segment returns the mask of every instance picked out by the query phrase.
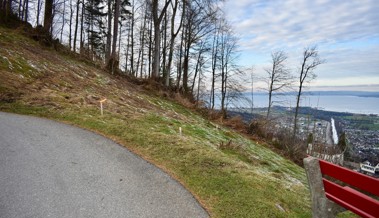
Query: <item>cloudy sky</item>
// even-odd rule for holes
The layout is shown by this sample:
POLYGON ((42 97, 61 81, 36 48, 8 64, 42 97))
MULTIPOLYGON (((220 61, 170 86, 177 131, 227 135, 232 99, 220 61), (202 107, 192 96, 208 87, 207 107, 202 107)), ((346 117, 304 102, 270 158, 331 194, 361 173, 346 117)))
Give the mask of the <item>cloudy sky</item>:
POLYGON ((326 60, 325 64, 319 66, 316 70, 318 77, 311 85, 316 86, 322 86, 327 87, 338 86, 342 89, 363 89, 361 85, 369 85, 364 89, 379 91, 379 0, 227 0, 224 4, 224 9, 240 40, 240 47, 241 53, 240 64, 244 66, 254 65, 256 74, 262 74, 265 66, 269 65, 271 52, 279 50, 285 51, 289 55, 288 65, 295 71, 299 68, 301 55, 304 47, 317 44, 321 58, 326 60))

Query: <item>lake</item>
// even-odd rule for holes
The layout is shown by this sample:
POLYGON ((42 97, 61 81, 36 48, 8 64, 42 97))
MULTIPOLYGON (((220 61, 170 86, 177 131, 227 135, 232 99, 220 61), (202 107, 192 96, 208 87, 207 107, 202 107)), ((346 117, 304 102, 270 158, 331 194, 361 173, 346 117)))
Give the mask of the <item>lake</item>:
MULTIPOLYGON (((302 97, 301 102, 301 106, 308 107, 317 108, 321 110, 340 112, 346 112, 362 114, 375 114, 379 115, 379 97, 372 95, 368 97, 362 97, 362 92, 356 92, 356 94, 351 94, 351 92, 345 95, 342 93, 325 92, 321 93, 305 93, 302 97)), ((294 107, 296 104, 296 97, 293 93, 285 95, 277 95, 273 97, 274 105, 289 107, 294 107)), ((253 101, 255 109, 256 108, 268 107, 268 94, 258 93, 253 96, 254 101, 253 101)), ((250 100, 249 102, 242 100, 233 105, 235 107, 251 107, 251 100, 252 98, 251 93, 244 93, 244 97, 250 100)), ((229 107, 233 107, 231 104, 229 107)))

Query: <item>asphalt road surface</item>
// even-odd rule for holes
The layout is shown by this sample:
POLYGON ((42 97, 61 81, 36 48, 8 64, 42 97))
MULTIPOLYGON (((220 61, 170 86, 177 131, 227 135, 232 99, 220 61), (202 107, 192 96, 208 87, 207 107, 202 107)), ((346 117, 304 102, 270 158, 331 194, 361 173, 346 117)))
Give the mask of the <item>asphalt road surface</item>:
POLYGON ((120 217, 208 217, 207 213, 187 190, 169 176, 153 165, 142 159, 110 140, 91 132, 67 125, 44 119, 5 113, 0 113, 0 218, 40 218, 51 217, 55 218, 64 217, 77 218, 86 217, 90 218, 97 217, 107 218, 120 217))

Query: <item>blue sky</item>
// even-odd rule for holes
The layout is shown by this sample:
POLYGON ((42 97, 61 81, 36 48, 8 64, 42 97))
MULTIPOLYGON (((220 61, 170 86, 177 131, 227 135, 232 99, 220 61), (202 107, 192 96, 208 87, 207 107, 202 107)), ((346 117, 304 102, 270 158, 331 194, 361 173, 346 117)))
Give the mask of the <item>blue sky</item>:
POLYGON ((288 65, 294 72, 298 69, 303 48, 317 44, 321 58, 327 61, 315 70, 319 77, 310 85, 327 87, 338 86, 342 89, 379 91, 379 0, 226 0, 223 9, 226 13, 229 21, 233 25, 235 32, 240 39, 240 64, 248 67, 254 65, 256 75, 263 75, 263 68, 269 65, 271 52, 279 50, 285 51, 289 55, 288 65))

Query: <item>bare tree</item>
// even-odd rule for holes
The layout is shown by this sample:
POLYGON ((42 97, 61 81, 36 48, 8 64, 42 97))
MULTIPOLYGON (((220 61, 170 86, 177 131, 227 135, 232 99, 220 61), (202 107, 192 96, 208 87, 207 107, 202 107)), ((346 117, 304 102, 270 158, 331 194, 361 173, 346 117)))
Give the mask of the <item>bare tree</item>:
POLYGON ((158 79, 159 75, 160 61, 160 43, 161 37, 160 32, 160 28, 163 17, 165 15, 167 8, 171 2, 171 0, 166 1, 164 6, 159 15, 158 8, 159 4, 158 0, 153 0, 152 3, 152 12, 154 27, 154 43, 153 62, 153 66, 152 75, 153 79, 158 79))
POLYGON ((210 107, 213 111, 214 108, 215 102, 215 90, 216 74, 216 70, 218 57, 219 43, 219 32, 221 28, 219 28, 217 22, 215 22, 214 34, 212 46, 211 61, 212 61, 211 65, 212 77, 211 89, 210 98, 210 107))
POLYGON ((206 1, 192 1, 186 5, 187 7, 186 11, 185 22, 183 27, 185 30, 183 58, 183 66, 182 64, 183 72, 183 78, 182 82, 184 94, 188 96, 191 95, 190 91, 190 87, 188 83, 190 78, 189 72, 190 62, 190 52, 192 47, 196 44, 201 43, 201 39, 205 37, 213 31, 212 20, 216 14, 217 10, 210 2, 206 1))
MULTIPOLYGON (((185 6, 183 6, 183 10, 180 23, 179 22, 179 26, 175 32, 175 19, 177 11, 179 4, 179 0, 175 0, 174 4, 171 4, 173 13, 171 19, 171 31, 170 29, 171 34, 170 45, 169 49, 168 62, 166 69, 165 82, 165 84, 168 88, 169 84, 170 76, 172 61, 174 52, 174 48, 175 40, 181 29, 183 23, 183 19, 185 14, 185 6)), ((184 5, 186 0, 182 0, 184 5)))
POLYGON ((36 24, 37 26, 40 25, 40 15, 42 8, 42 0, 37 0, 37 4, 36 15, 36 24))
POLYGON ((116 46, 118 34, 118 29, 120 10, 120 6, 121 2, 120 0, 116 0, 114 14, 114 18, 113 33, 112 50, 110 64, 111 62, 111 71, 113 75, 114 71, 114 69, 119 66, 118 65, 116 62, 116 46))
POLYGON ((272 105, 273 105, 273 95, 278 92, 280 92, 284 90, 289 87, 292 83, 292 77, 291 77, 289 69, 285 66, 285 63, 288 57, 287 56, 284 51, 277 51, 271 54, 271 64, 272 64, 271 68, 264 69, 267 74, 267 79, 266 79, 268 86, 268 106, 266 118, 269 119, 270 114, 272 105))
POLYGON ((53 0, 46 0, 45 3, 44 21, 44 29, 46 32, 47 33, 51 33, 52 24, 53 20, 53 0))
MULTIPOLYGON (((61 15, 62 15, 61 19, 62 19, 61 25, 60 36, 60 41, 62 41, 63 34, 65 25, 66 25, 66 17, 65 19, 66 11, 66 0, 64 0, 62 1, 63 5, 63 11, 61 11, 61 15)), ((70 30, 69 37, 69 47, 71 50, 71 25, 70 23, 69 30, 70 30)), ((71 4, 71 0, 70 1, 70 9, 72 9, 71 4)), ((72 16, 70 16, 70 19, 72 19, 72 16)))
POLYGON ((73 0, 70 0, 70 11, 69 26, 69 47, 71 50, 72 46, 72 24, 73 20, 74 12, 72 1, 73 0))
POLYGON ((79 17, 79 16, 80 0, 77 0, 76 5, 76 14, 75 25, 74 36, 73 47, 73 51, 76 52, 76 48, 77 34, 78 29, 79 17))
POLYGON ((83 42, 84 38, 84 18, 85 8, 84 1, 80 2, 82 3, 81 17, 80 22, 81 22, 80 33, 80 54, 82 54, 84 49, 84 40, 83 42))
POLYGON ((297 121, 300 103, 300 101, 302 93, 305 83, 310 81, 316 78, 316 75, 314 71, 318 65, 319 65, 325 62, 325 60, 321 60, 318 53, 317 46, 312 46, 314 47, 308 47, 304 49, 303 54, 301 68, 298 77, 299 86, 296 99, 296 104, 294 122, 293 135, 293 139, 295 139, 297 131, 297 121))
POLYGON ((112 27, 112 15, 113 9, 112 5, 112 0, 107 0, 107 27, 108 25, 107 32, 106 44, 105 55, 105 59, 108 60, 109 60, 111 54, 111 50, 112 34, 111 35, 112 27))
POLYGON ((148 14, 147 6, 145 4, 145 7, 141 9, 144 10, 144 14, 143 19, 140 25, 139 32, 140 37, 139 38, 139 43, 140 47, 138 51, 138 56, 136 66, 136 78, 138 75, 138 71, 140 71, 140 75, 141 79, 143 77, 144 59, 144 55, 145 41, 146 29, 147 24, 148 14))
POLYGON ((220 32, 220 59, 221 81, 221 112, 224 119, 227 115, 227 106, 228 100, 235 99, 238 95, 238 83, 231 83, 231 77, 234 72, 241 73, 241 71, 237 68, 235 64, 237 47, 237 38, 233 34, 229 25, 226 21, 222 21, 222 26, 220 32))
POLYGON ((4 0, 3 3, 3 10, 5 10, 5 19, 7 20, 10 16, 12 13, 12 0, 4 0))

